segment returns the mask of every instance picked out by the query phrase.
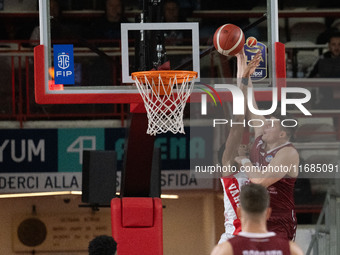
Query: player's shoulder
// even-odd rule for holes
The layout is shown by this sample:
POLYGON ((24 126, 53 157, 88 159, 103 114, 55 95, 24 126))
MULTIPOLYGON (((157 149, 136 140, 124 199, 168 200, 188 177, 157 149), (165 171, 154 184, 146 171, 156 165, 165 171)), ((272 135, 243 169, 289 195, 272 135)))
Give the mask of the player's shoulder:
POLYGON ((291 177, 296 178, 299 172, 295 171, 299 163, 299 155, 297 151, 294 147, 284 147, 277 152, 275 156, 275 160, 276 164, 284 166, 292 166, 290 167, 289 168, 289 173, 286 173, 291 177))
POLYGON ((287 158, 294 158, 294 159, 299 157, 299 156, 298 152, 294 146, 285 146, 278 150, 279 151, 275 154, 278 156, 283 156, 287 158))
POLYGON ((215 246, 211 253, 211 255, 233 255, 233 250, 232 246, 229 241, 225 241, 227 242, 224 242, 215 246))

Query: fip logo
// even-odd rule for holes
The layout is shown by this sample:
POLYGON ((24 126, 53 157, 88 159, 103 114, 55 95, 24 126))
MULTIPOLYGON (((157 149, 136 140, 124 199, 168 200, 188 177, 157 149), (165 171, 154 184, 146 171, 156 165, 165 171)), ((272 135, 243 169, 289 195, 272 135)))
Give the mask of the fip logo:
POLYGON ((70 61, 69 53, 61 52, 63 53, 59 53, 57 57, 58 59, 58 67, 62 69, 65 69, 69 67, 70 61))
POLYGON ((54 51, 55 75, 54 74, 55 80, 55 84, 74 84, 74 64, 73 49, 73 45, 54 45, 53 47, 54 51))

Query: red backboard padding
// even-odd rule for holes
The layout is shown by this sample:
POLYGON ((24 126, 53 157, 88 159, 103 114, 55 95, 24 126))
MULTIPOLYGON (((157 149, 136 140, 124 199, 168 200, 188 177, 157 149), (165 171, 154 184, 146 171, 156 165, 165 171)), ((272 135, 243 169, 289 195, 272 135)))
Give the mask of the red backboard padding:
MULTIPOLYGON (((137 90, 127 90, 123 93, 116 92, 108 93, 101 93, 100 90, 94 90, 83 88, 82 87, 81 94, 79 89, 72 90, 66 89, 60 91, 52 90, 45 86, 45 72, 47 72, 44 67, 44 45, 39 45, 34 48, 34 67, 35 89, 35 99, 38 104, 91 104, 93 103, 98 104, 114 103, 143 104, 142 98, 137 90)), ((277 88, 286 87, 286 82, 284 78, 286 77, 285 60, 285 49, 284 44, 277 42, 275 43, 276 65, 277 88)), ((261 91, 255 91, 255 97, 257 101, 271 101, 272 97, 272 93, 271 90, 261 91)), ((192 93, 189 102, 201 102, 201 93, 192 93)), ((219 93, 221 97, 222 101, 232 101, 232 97, 230 92, 226 92, 224 93, 219 93)), ((144 112, 143 107, 138 107, 131 110, 134 112, 144 112)), ((120 87, 124 90, 124 86, 120 87)))
MULTIPOLYGON (((277 79, 286 78, 286 70, 285 51, 285 46, 283 43, 277 42, 275 44, 275 48, 276 66, 276 77, 277 79)), ((286 87, 286 83, 278 85, 278 86, 285 87, 286 87)))
MULTIPOLYGON (((163 242, 162 219, 162 203, 160 198, 127 197, 125 198, 114 198, 111 202, 111 212, 112 234, 114 239, 117 243, 117 254, 122 255, 163 255, 163 242), (144 215, 148 210, 151 214, 150 207, 152 203, 153 225, 145 227, 139 225, 145 224, 145 221, 139 214, 142 210, 144 215), (123 218, 128 217, 129 226, 124 228, 123 218), (123 214, 128 213, 128 216, 123 214), (141 222, 137 221, 141 220, 141 222)), ((150 214, 146 217, 149 218, 150 214)))
POLYGON ((153 211, 153 200, 149 198, 137 198, 125 197, 127 198, 122 198, 122 226, 125 227, 152 227, 153 225, 154 216, 153 211))
POLYGON ((35 92, 35 99, 38 104, 89 104, 96 103, 94 104, 123 103, 121 104, 130 103, 141 103, 143 102, 142 98, 138 92, 134 93, 120 93, 116 94, 108 93, 98 93, 98 91, 87 92, 79 93, 79 90, 75 90, 75 91, 71 93, 66 93, 67 90, 55 92, 57 91, 47 91, 45 85, 45 73, 46 71, 44 67, 44 45, 39 45, 34 48, 34 70, 35 92))

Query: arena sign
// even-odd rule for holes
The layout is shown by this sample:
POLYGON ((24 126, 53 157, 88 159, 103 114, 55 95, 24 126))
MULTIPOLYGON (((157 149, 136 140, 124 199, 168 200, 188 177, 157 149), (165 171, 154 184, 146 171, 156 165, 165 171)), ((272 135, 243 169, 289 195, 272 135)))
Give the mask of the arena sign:
MULTIPOLYGON (((77 128, 9 129, 0 130, 0 193, 52 192, 59 191, 80 191, 82 186, 82 167, 84 150, 100 150, 115 151, 117 155, 117 165, 118 169, 116 183, 117 190, 120 190, 121 176, 125 152, 126 128, 77 128)), ((194 158, 201 164, 207 158, 211 157, 210 152, 212 148, 212 133, 205 133, 203 128, 198 127, 189 129, 185 127, 186 133, 192 135, 176 135, 169 133, 159 135, 155 141, 155 147, 160 149, 161 165, 161 185, 163 190, 202 189, 212 189, 214 183, 210 180, 202 180, 190 174, 190 159, 194 158)), ((98 126, 102 122, 98 121, 98 126)))

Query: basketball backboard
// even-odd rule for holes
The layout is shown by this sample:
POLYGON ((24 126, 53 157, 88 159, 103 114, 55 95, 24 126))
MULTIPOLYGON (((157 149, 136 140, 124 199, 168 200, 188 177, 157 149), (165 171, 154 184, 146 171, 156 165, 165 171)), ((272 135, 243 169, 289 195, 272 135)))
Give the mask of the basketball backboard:
MULTIPOLYGON (((73 35, 69 38, 51 37, 54 33, 55 26, 51 26, 52 19, 49 14, 49 1, 39 1, 40 37, 40 44, 35 49, 35 86, 36 102, 43 104, 69 104, 104 103, 141 103, 142 99, 131 78, 131 73, 135 71, 147 71, 151 69, 140 69, 139 61, 142 52, 136 52, 136 43, 145 40, 147 45, 156 46, 147 53, 156 57, 162 50, 166 52, 165 56, 170 62, 170 69, 177 69, 180 65, 182 70, 192 70, 198 72, 198 80, 213 86, 217 78, 221 78, 221 82, 227 82, 223 75, 223 71, 219 71, 218 77, 206 69, 224 68, 221 58, 226 58, 211 50, 203 57, 202 52, 211 49, 211 44, 200 45, 200 41, 199 24, 194 22, 168 23, 121 23, 121 46, 119 40, 102 40, 98 41, 86 40, 76 31, 79 26, 75 26, 74 33, 69 29, 73 26, 68 26, 68 33, 73 35), (53 78, 55 64, 52 60, 54 56, 53 45, 73 45, 74 65, 74 84, 55 85, 53 78), (158 50, 156 33, 167 33, 163 42, 164 49, 158 50), (149 32, 153 37, 143 38, 142 30, 146 36, 149 32), (170 34, 181 34, 177 37, 170 34), (211 64, 214 60, 217 64, 211 64)), ((275 78, 285 78, 285 52, 283 44, 276 43, 275 55, 277 55, 275 78)), ((266 81, 264 86, 258 86, 255 93, 259 100, 271 100, 271 81, 266 81)), ((190 101, 200 100, 199 96, 195 98, 195 93, 202 93, 200 89, 194 90, 190 101)), ((221 100, 230 100, 228 93, 222 93, 221 100)), ((281 80, 276 86, 285 86, 285 82, 281 80)))

